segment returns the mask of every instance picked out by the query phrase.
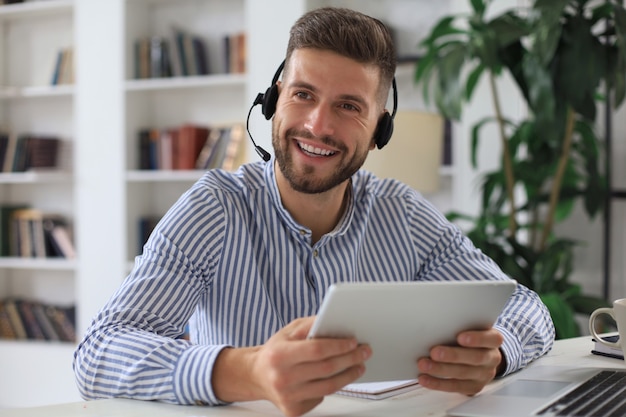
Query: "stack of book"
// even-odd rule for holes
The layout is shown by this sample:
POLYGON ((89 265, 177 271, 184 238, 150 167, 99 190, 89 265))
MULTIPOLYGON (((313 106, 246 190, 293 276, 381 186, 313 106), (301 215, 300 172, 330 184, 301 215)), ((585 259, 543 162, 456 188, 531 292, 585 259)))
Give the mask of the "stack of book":
POLYGON ((68 223, 64 217, 58 214, 46 213, 40 210, 31 208, 26 205, 12 204, 0 205, 0 256, 5 256, 35 258, 43 258, 60 257, 74 260, 76 254, 71 235, 71 231, 68 223))
POLYGON ((177 128, 161 129, 151 128, 143 129, 138 132, 139 160, 139 170, 203 170, 219 168, 229 170, 237 168, 245 159, 245 146, 241 146, 245 132, 243 126, 239 124, 223 127, 213 127, 185 124, 177 128))
POLYGON ((172 67, 172 60, 170 48, 168 40, 157 36, 138 39, 135 43, 134 47, 135 69, 135 79, 171 77, 174 75, 172 67))
POLYGON ((1 172, 21 172, 40 169, 53 169, 58 167, 61 140, 57 137, 49 136, 42 136, 23 134, 18 136, 5 133, 0 133, 0 160, 1 172))
POLYGON ((135 71, 134 75, 136 79, 157 78, 177 76, 183 76, 206 75, 211 73, 209 65, 205 41, 200 37, 178 28, 173 28, 173 40, 159 36, 144 37, 136 40, 134 44, 134 55, 135 71))
POLYGON ((18 298, 7 298, 0 301, 0 339, 17 340, 40 340, 76 342, 75 306, 59 306, 18 298))
POLYGON ((174 42, 177 60, 174 60, 174 67, 176 72, 183 76, 206 75, 211 73, 209 65, 205 43, 202 38, 179 28, 174 28, 174 42))

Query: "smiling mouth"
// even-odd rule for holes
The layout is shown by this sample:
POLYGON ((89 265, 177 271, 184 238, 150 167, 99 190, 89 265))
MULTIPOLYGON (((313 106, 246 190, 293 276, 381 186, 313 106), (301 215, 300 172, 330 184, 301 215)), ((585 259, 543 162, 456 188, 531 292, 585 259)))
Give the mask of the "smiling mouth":
POLYGON ((297 142, 298 147, 305 153, 308 155, 312 156, 321 157, 326 157, 335 155, 338 152, 327 150, 326 150, 299 142, 297 142))

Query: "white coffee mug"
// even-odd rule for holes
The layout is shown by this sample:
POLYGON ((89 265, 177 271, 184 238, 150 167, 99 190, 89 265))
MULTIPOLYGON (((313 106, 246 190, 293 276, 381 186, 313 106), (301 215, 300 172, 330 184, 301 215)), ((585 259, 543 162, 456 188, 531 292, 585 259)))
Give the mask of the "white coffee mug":
POLYGON ((598 342, 610 347, 621 349, 626 358, 626 342, 621 343, 626 340, 626 298, 615 300, 613 303, 613 307, 611 308, 606 307, 597 309, 590 314, 589 323, 589 328, 590 332, 598 342), (612 342, 604 340, 596 331, 595 326, 595 322, 596 318, 604 314, 607 314, 613 318, 617 324, 619 339, 617 342, 612 342))

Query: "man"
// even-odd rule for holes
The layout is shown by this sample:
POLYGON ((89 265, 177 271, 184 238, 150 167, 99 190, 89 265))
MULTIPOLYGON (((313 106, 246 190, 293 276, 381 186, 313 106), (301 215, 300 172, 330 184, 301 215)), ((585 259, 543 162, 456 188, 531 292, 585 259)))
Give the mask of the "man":
MULTIPOLYGON (((180 198, 157 226, 128 278, 95 318, 75 354, 74 369, 81 394, 86 398, 123 397, 188 404, 217 404, 260 399, 272 401, 285 415, 298 416, 314 408, 325 397, 362 375, 372 350, 352 339, 305 339, 327 288, 334 282, 401 279, 420 281, 447 280, 507 280, 505 275, 417 192, 394 180, 381 180, 360 169, 369 152, 389 140, 391 119, 385 105, 395 72, 395 53, 389 32, 379 21, 347 9, 321 8, 303 15, 292 28, 281 81, 262 98, 264 115, 273 117, 272 141, 275 159, 247 164, 234 173, 211 170, 180 198), (177 339, 189 321, 191 341, 177 339)), ((496 376, 513 372, 549 350, 555 334, 549 314, 535 293, 519 285, 493 328, 483 331, 469 331, 458 335, 458 347, 434 346, 429 357, 419 359, 415 370, 423 387, 474 395, 496 376)))

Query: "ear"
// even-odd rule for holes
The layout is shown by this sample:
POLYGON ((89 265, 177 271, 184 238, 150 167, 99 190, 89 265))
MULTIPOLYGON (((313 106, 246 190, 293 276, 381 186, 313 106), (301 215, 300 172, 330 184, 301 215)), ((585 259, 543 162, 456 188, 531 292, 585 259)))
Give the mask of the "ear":
POLYGON ((375 149, 377 147, 375 138, 373 136, 372 138, 369 145, 369 151, 371 151, 375 149))

